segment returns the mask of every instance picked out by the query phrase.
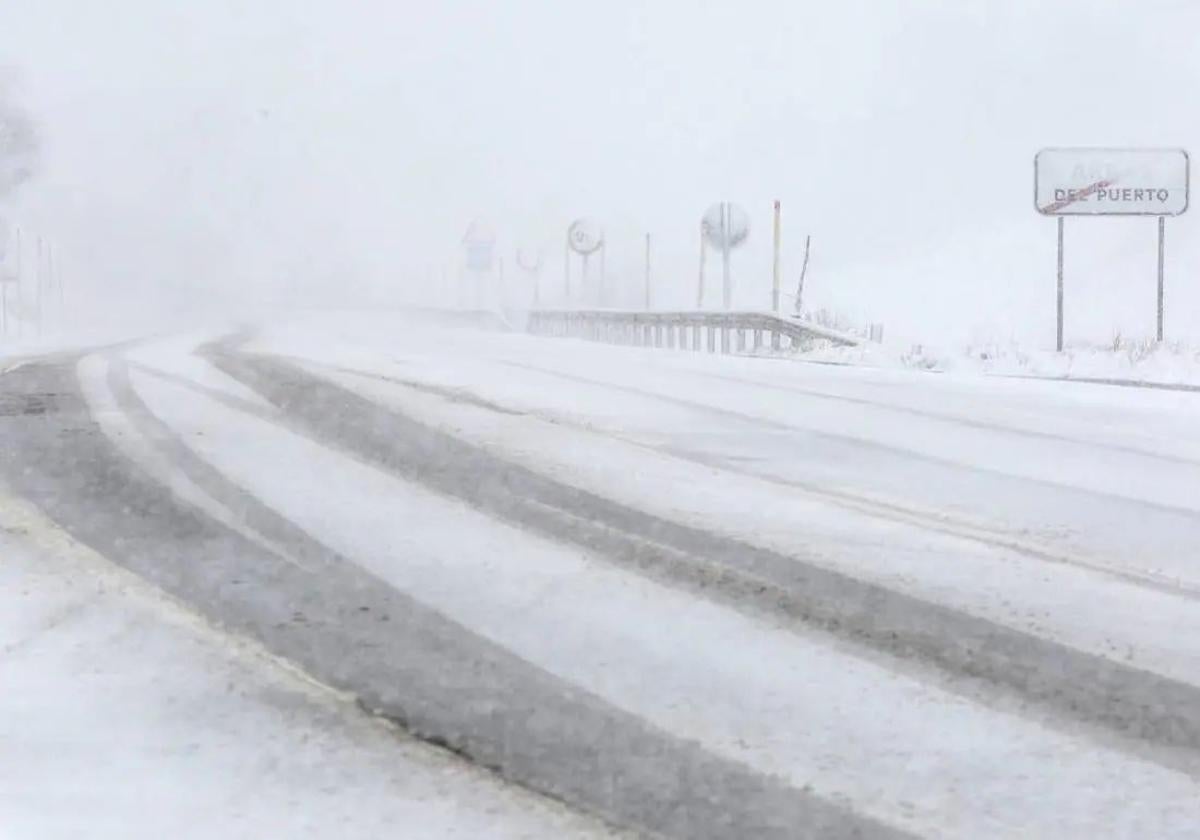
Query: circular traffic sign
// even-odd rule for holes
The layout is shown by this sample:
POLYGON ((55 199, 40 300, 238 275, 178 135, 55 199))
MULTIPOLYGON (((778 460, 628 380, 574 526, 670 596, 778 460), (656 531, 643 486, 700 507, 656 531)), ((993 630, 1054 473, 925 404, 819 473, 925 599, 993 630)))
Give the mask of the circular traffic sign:
POLYGON ((719 249, 727 247, 731 249, 739 246, 748 238, 750 221, 749 216, 743 208, 731 202, 720 202, 710 206, 702 218, 702 223, 705 237, 710 244, 719 249))
POLYGON ((583 218, 573 222, 568 229, 568 242, 571 249, 580 255, 588 255, 598 250, 604 244, 604 236, 601 226, 594 220, 583 218))

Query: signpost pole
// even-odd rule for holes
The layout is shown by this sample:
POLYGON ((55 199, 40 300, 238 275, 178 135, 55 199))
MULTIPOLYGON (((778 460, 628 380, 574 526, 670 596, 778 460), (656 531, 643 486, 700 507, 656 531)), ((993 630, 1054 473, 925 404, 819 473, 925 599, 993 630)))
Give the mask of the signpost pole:
POLYGON ((701 220, 700 231, 700 252, 698 281, 697 302, 697 309, 703 309, 704 303, 706 250, 705 225, 701 220))
POLYGON ((1064 314, 1063 310, 1064 296, 1063 266, 1064 262, 1064 217, 1060 215, 1057 219, 1057 333, 1056 348, 1058 352, 1062 352, 1064 345, 1064 314))
POLYGON ((1164 263, 1165 241, 1165 216, 1158 216, 1158 223, 1157 302, 1157 340, 1160 344, 1164 339, 1164 263))
POLYGON ((722 204, 721 224, 722 232, 723 286, 723 306, 726 311, 730 310, 732 294, 730 262, 730 240, 732 235, 731 212, 731 205, 727 202, 722 204))
POLYGON ((647 233, 645 239, 645 286, 644 290, 645 296, 645 308, 648 312, 651 308, 651 234, 647 233))
POLYGON ((775 200, 774 205, 773 230, 773 262, 772 311, 778 315, 780 309, 781 273, 780 257, 781 237, 781 209, 780 200, 775 200))
POLYGON ((564 289, 565 301, 564 305, 569 307, 571 295, 571 254, 569 233, 565 241, 564 254, 564 289))
POLYGON ((601 308, 604 306, 606 274, 606 246, 603 242, 599 248, 600 274, 597 293, 597 300, 598 304, 601 308))

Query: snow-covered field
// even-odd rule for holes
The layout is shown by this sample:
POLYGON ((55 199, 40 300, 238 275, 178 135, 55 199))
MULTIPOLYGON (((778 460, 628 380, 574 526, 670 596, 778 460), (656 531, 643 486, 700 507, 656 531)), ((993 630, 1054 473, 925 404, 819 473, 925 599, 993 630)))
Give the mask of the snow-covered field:
POLYGON ((1062 353, 1011 342, 988 342, 958 347, 948 347, 937 344, 887 342, 883 345, 866 342, 856 347, 821 347, 799 354, 795 358, 804 361, 878 368, 911 369, 968 376, 998 375, 1087 380, 1108 380, 1116 384, 1200 387, 1200 349, 1183 342, 1130 341, 1117 336, 1109 346, 1083 343, 1068 344, 1062 353))

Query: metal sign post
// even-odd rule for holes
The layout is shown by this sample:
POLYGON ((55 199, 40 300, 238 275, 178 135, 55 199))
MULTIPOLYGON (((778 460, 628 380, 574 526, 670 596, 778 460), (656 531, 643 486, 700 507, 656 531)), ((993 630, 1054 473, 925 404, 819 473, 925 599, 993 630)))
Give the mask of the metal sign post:
POLYGON ((484 306, 483 295, 483 278, 492 271, 494 259, 495 234, 489 226, 477 218, 472 221, 462 241, 465 256, 464 273, 468 272, 473 276, 475 288, 475 305, 480 307, 484 306))
POLYGON ((1057 220, 1057 297, 1056 320, 1057 325, 1056 336, 1056 352, 1062 352, 1064 345, 1064 275, 1063 271, 1064 257, 1064 217, 1060 216, 1057 220))
POLYGON ((1161 343, 1164 339, 1164 264, 1165 242, 1165 216, 1158 216, 1158 254, 1157 277, 1157 331, 1156 335, 1157 341, 1161 343))
POLYGON ((570 252, 580 255, 582 264, 582 290, 586 291, 589 274, 589 257, 598 251, 601 258, 601 278, 599 293, 602 304, 603 292, 605 239, 602 227, 592 219, 582 218, 574 221, 569 227, 567 233, 567 290, 570 294, 570 252))
POLYGON ((781 245, 781 204, 779 200, 775 200, 773 206, 773 257, 772 280, 772 311, 778 315, 780 309, 781 279, 780 251, 781 245))
POLYGON ((749 232, 749 215, 739 206, 729 202, 720 202, 711 206, 703 216, 702 229, 705 239, 715 247, 719 248, 722 255, 723 297, 722 302, 726 310, 731 309, 733 288, 731 269, 731 251, 745 242, 749 232))
POLYGON ((1058 217, 1057 282, 1057 350, 1061 352, 1064 346, 1063 307, 1064 217, 1068 215, 1089 216, 1154 216, 1158 218, 1157 317, 1156 339, 1164 341, 1164 307, 1165 217, 1184 214, 1189 206, 1190 164, 1188 153, 1182 149, 1047 148, 1038 152, 1034 161, 1035 187, 1035 208, 1040 214, 1058 217))
POLYGON ((722 274, 723 308, 727 310, 731 309, 732 293, 732 285, 730 267, 730 239, 731 223, 728 203, 722 203, 721 224, 722 254, 722 274))
POLYGON ((599 249, 600 271, 600 275, 597 293, 597 301, 600 306, 603 306, 606 292, 606 248, 603 240, 599 249))
POLYGON ((648 312, 651 308, 651 236, 648 232, 645 236, 645 262, 644 307, 648 312))

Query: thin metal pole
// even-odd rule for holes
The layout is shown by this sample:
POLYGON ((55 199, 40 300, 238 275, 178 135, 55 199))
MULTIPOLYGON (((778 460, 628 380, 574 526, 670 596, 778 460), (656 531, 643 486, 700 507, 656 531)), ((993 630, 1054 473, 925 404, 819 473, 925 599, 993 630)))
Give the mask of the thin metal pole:
POLYGON ((704 303, 705 281, 706 245, 705 234, 705 226, 703 221, 701 221, 700 230, 700 251, 697 302, 697 309, 703 309, 704 303))
POLYGON ((645 237, 645 308, 647 311, 651 309, 651 236, 648 232, 645 237))
POLYGON ((1164 265, 1165 243, 1165 217, 1161 215, 1158 219, 1158 252, 1157 275, 1157 340, 1160 344, 1164 339, 1164 265))
POLYGON ((726 201, 722 206, 722 213, 721 222, 722 226, 723 264, 723 308, 728 311, 732 308, 732 291, 730 265, 731 205, 726 201))
POLYGON ((1064 276, 1063 272, 1064 256, 1064 216, 1059 216, 1057 220, 1057 332, 1056 347, 1058 352, 1062 352, 1064 345, 1064 276))
POLYGON ((37 325, 37 334, 40 339, 43 331, 43 288, 44 260, 43 241, 40 234, 37 239, 36 259, 35 270, 37 325))
POLYGON ((606 241, 602 241, 600 248, 600 276, 598 292, 598 303, 602 308, 604 304, 606 275, 606 257, 607 245, 606 241))
POLYGON ((772 311, 777 314, 780 310, 781 274, 780 253, 781 245, 781 204, 779 200, 774 200, 773 234, 773 260, 772 311))
POLYGON ((565 306, 569 306, 571 295, 571 253, 569 235, 565 241, 564 255, 564 284, 565 306))

